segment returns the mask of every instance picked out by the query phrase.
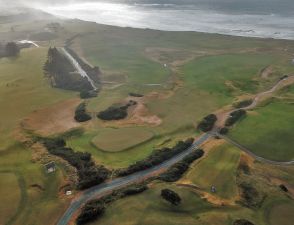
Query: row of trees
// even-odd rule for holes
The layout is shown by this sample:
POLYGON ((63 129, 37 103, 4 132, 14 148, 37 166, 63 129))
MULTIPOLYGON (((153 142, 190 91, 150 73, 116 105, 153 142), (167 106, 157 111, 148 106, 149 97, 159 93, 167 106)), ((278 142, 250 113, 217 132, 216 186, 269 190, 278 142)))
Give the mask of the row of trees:
POLYGON ((75 52, 70 48, 67 45, 65 48, 71 55, 79 64, 81 67, 93 81, 97 84, 101 83, 100 82, 100 77, 101 73, 100 68, 96 66, 92 67, 79 57, 76 52, 75 52))
POLYGON ((215 114, 209 114, 208 116, 204 117, 200 123, 199 122, 198 129, 204 132, 208 132, 208 131, 212 130, 212 127, 213 129, 215 123, 217 120, 217 118, 215 114))
POLYGON ((43 68, 45 76, 49 77, 51 81, 51 85, 54 87, 68 90, 79 91, 79 92, 84 91, 89 91, 93 89, 90 83, 86 77, 81 77, 78 73, 74 73, 75 69, 71 63, 66 56, 65 56, 54 47, 52 48, 50 47, 48 51, 48 56, 43 68))
POLYGON ((85 189, 103 182, 107 179, 111 172, 103 166, 99 165, 96 165, 92 158, 90 153, 80 152, 76 152, 72 149, 66 146, 66 144, 64 140, 60 138, 45 138, 41 141, 47 149, 50 154, 56 155, 64 159, 70 164, 77 169, 79 179, 77 186, 78 189, 85 189))
POLYGON ((134 195, 142 192, 148 189, 148 188, 146 184, 135 184, 122 189, 117 191, 113 191, 112 193, 103 197, 99 199, 88 201, 82 209, 76 221, 77 225, 82 225, 90 222, 97 219, 98 218, 103 215, 107 206, 108 205, 119 199, 123 198, 130 195, 134 195))
POLYGON ((177 163, 172 166, 164 173, 159 176, 159 180, 160 179, 167 182, 174 182, 180 179, 184 173, 188 170, 191 163, 200 158, 203 156, 204 152, 202 149, 199 149, 192 152, 181 160, 181 161, 177 163))
POLYGON ((161 163, 166 160, 167 160, 180 153, 184 151, 192 145, 194 140, 191 138, 183 142, 183 141, 178 142, 173 148, 165 148, 158 150, 154 150, 148 157, 133 164, 126 168, 117 170, 116 173, 119 176, 124 176, 140 171, 150 168, 161 163))

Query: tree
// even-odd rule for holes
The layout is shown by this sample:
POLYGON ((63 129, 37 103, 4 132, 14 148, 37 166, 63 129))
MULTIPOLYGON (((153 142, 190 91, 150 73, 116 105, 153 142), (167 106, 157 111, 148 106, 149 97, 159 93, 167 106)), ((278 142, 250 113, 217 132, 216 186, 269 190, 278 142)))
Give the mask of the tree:
POLYGON ((18 55, 20 51, 20 50, 16 43, 14 42, 9 42, 6 44, 5 51, 7 56, 10 57, 14 57, 18 55))
POLYGON ((174 205, 179 205, 181 203, 181 199, 179 195, 175 192, 169 189, 164 189, 162 190, 161 191, 161 197, 167 201, 174 205))

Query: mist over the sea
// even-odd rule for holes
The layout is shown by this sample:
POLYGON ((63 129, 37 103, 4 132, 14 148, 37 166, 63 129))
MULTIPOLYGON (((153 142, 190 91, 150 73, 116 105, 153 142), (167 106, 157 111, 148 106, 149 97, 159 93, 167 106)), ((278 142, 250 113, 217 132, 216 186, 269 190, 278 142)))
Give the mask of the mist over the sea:
POLYGON ((34 7, 59 16, 70 18, 76 18, 89 21, 93 21, 98 23, 126 27, 147 28, 163 30, 182 31, 195 31, 235 35, 246 36, 275 38, 294 39, 294 0, 84 0, 69 0, 65 1, 43 0, 33 1, 19 0, 22 4, 34 7))

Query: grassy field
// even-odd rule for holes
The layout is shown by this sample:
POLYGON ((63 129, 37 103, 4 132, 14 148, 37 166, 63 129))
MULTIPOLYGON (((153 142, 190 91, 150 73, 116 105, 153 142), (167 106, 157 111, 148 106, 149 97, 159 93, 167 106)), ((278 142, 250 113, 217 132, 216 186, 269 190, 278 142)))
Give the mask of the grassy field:
POLYGON ((162 225, 180 225, 178 224, 193 225, 231 225, 234 219, 245 218, 259 225, 268 225, 265 221, 263 210, 265 209, 253 210, 247 208, 243 208, 239 206, 216 206, 209 203, 199 197, 198 195, 188 188, 181 188, 174 185, 159 183, 154 183, 150 189, 140 195, 128 197, 117 201, 108 207, 104 216, 91 224, 92 225, 98 225, 102 224, 113 225, 147 225, 151 224, 162 225), (164 188, 169 188, 177 192, 183 200, 179 206, 173 206, 171 205, 160 197, 160 191, 164 188))
POLYGON ((135 127, 132 128, 109 129, 106 129, 99 132, 97 136, 95 136, 92 140, 92 142, 97 148, 107 152, 117 152, 129 149, 139 145, 153 138, 153 133, 144 128, 140 127, 135 128, 135 127))
POLYGON ((18 177, 12 172, 6 171, 0 171, 0 194, 1 192, 0 201, 1 202, 0 209, 0 224, 6 224, 6 222, 8 222, 10 218, 14 216, 17 210, 19 204, 21 200, 21 192, 18 181, 18 177))
POLYGON ((236 177, 236 173, 239 162, 240 155, 240 151, 234 147, 227 145, 221 145, 221 146, 213 148, 205 159, 194 165, 184 177, 183 180, 188 180, 202 189, 207 192, 211 192, 210 191, 211 186, 215 186, 217 190, 216 195, 222 198, 234 198, 237 194, 236 177))
POLYGON ((173 146, 177 141, 182 140, 188 137, 194 137, 190 134, 198 135, 194 130, 188 129, 180 130, 175 133, 167 133, 162 135, 155 133, 153 138, 146 142, 139 145, 134 148, 131 148, 124 151, 114 152, 108 152, 100 150, 91 143, 93 139, 98 135, 101 130, 106 128, 101 128, 99 129, 87 130, 83 135, 79 136, 74 136, 67 139, 67 144, 71 147, 77 151, 87 152, 91 153, 96 162, 112 168, 126 167, 131 164, 148 156, 153 150, 167 146, 173 146))
POLYGON ((2 119, 0 126, 0 171, 7 171, 10 173, 0 173, 1 179, 0 197, 1 219, 0 224, 15 225, 23 225, 24 223, 32 225, 45 224, 55 224, 56 220, 68 202, 66 199, 58 199, 59 186, 63 185, 65 177, 63 170, 59 169, 56 174, 46 175, 42 164, 32 162, 32 151, 22 145, 16 140, 20 133, 18 129, 23 118, 33 111, 65 99, 71 98, 77 94, 74 93, 51 88, 48 81, 44 77, 42 69, 43 64, 46 58, 47 48, 40 48, 38 49, 26 49, 21 51, 20 55, 16 58, 10 59, 4 58, 0 59, 0 102, 1 106, 0 115, 2 119), (35 184, 39 185, 42 189, 34 187, 35 184), (2 213, 6 213, 4 217, 2 213))
POLYGON ((294 209, 294 201, 284 200, 280 202, 277 202, 269 211, 267 220, 268 220, 270 225, 274 225, 278 224, 285 225, 290 225, 293 223, 294 217, 293 213, 294 209))
POLYGON ((294 154, 292 146, 294 145, 294 141, 293 137, 294 131, 294 119, 293 115, 294 109, 294 105, 277 100, 255 110, 254 113, 248 115, 246 119, 242 120, 229 134, 232 138, 248 148, 258 155, 269 159, 281 161, 288 161, 294 159, 294 154), (250 131, 254 130, 254 132, 250 131))
POLYGON ((13 131, 20 124, 21 120, 31 112, 35 110, 74 96, 73 92, 64 91, 57 89, 52 89, 47 80, 44 79, 42 68, 46 58, 47 48, 40 48, 38 49, 28 49, 22 51, 19 57, 12 59, 4 58, 0 59, 0 105, 1 103, 0 118, 6 118, 2 120, 0 126, 0 150, 3 150, 13 143, 13 131))
MULTIPOLYGON (((103 110, 111 105, 122 101, 127 97, 129 92, 133 92, 145 94, 155 93, 159 97, 147 98, 145 104, 151 115, 156 115, 163 121, 158 127, 152 127, 152 131, 158 136, 163 136, 168 133, 178 134, 173 137, 182 136, 181 130, 189 130, 187 137, 196 135, 192 128, 196 126, 203 116, 215 111, 224 106, 230 104, 240 95, 256 93, 269 87, 283 74, 291 71, 291 54, 294 50, 293 42, 274 40, 265 40, 252 38, 232 37, 191 32, 166 32, 125 28, 118 28, 107 26, 91 24, 76 21, 75 23, 69 22, 64 23, 65 28, 72 32, 82 27, 84 33, 74 40, 72 47, 91 64, 99 66, 103 73, 101 80, 115 82, 111 84, 104 84, 103 88, 98 97, 89 101, 88 110, 98 112, 103 110), (274 73, 267 79, 262 79, 259 72, 268 65, 272 65, 274 73), (147 86, 143 84, 161 84, 161 86, 147 86), (163 67, 164 62, 168 64, 167 68, 163 67), (176 77, 177 82, 173 81, 172 76, 176 77)), ((98 131, 91 130, 86 133, 86 137, 77 138, 69 144, 79 150, 87 149, 93 153, 97 161, 116 164, 115 155, 99 152, 88 144, 98 131)), ((137 151, 133 150, 128 152, 136 160, 152 151, 146 147, 154 146, 155 142, 151 142, 144 148, 138 147, 137 151)), ((103 129, 105 125, 95 121, 95 130, 103 129)))
POLYGON ((2 183, 0 191, 1 197, 0 208, 6 210, 0 212, 7 213, 5 217, 1 216, 1 220, 4 218, 8 225, 23 225, 23 220, 28 224, 36 225, 43 224, 45 220, 47 225, 51 225, 55 224, 56 220, 61 214, 67 204, 68 200, 58 198, 59 189, 64 183, 65 175, 62 167, 59 167, 56 173, 52 174, 46 174, 43 166, 38 163, 32 163, 31 158, 32 152, 28 149, 19 144, 16 144, 5 151, 1 151, 0 166, 0 171, 7 171, 10 173, 0 173, 2 183), (2 179, 5 174, 7 179, 2 179), (40 188, 33 186, 37 184, 40 188))

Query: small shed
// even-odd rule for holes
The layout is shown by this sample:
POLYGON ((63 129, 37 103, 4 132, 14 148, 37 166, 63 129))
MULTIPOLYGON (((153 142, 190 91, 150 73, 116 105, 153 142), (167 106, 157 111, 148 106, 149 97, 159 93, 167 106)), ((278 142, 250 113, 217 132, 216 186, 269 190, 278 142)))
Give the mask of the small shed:
POLYGON ((46 164, 45 165, 45 169, 47 173, 51 173, 55 171, 56 170, 56 166, 55 162, 51 161, 53 162, 50 162, 46 164))

